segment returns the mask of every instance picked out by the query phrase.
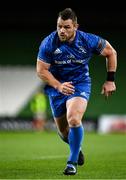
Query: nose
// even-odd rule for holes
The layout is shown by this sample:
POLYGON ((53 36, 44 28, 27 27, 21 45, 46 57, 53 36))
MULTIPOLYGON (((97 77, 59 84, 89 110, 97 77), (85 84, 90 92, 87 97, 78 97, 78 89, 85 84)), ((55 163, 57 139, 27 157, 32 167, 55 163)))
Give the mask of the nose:
POLYGON ((61 33, 64 33, 65 31, 64 27, 63 29, 62 27, 60 30, 61 33))

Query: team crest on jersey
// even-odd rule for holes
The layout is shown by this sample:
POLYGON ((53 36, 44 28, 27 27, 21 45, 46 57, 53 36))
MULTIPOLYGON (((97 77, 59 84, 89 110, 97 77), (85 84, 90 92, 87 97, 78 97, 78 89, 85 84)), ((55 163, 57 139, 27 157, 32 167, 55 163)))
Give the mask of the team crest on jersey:
POLYGON ((80 53, 87 53, 84 47, 83 46, 79 46, 79 49, 80 53))
POLYGON ((55 55, 60 54, 63 52, 58 48, 54 51, 54 53, 55 55))

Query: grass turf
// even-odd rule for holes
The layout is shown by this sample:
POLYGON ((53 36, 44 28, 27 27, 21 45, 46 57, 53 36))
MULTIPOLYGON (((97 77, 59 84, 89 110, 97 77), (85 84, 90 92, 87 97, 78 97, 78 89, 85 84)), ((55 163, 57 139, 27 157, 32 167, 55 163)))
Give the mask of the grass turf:
POLYGON ((118 134, 100 135, 93 133, 86 133, 85 136, 84 143, 82 146, 85 152, 86 162, 84 166, 78 168, 78 173, 74 176, 65 176, 62 172, 65 167, 67 159, 69 152, 68 145, 61 141, 56 132, 0 132, 0 179, 126 179, 126 134, 118 134))

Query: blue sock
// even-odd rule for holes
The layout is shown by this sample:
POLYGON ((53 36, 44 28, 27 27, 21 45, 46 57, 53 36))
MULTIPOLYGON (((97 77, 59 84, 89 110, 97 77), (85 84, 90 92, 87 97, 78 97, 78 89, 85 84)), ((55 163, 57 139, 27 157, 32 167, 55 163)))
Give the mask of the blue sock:
POLYGON ((78 126, 80 127, 72 127, 70 128, 68 137, 70 149, 70 155, 68 161, 70 161, 76 163, 77 163, 78 159, 78 156, 79 154, 82 141, 83 141, 84 129, 82 125, 78 126))

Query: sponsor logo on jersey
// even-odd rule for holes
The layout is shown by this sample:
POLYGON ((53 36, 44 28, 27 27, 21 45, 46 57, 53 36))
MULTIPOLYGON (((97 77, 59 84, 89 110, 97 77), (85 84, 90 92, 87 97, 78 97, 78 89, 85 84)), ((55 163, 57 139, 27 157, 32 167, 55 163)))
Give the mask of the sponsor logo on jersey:
POLYGON ((79 46, 79 52, 81 53, 85 53, 83 54, 87 53, 84 47, 83 46, 79 46))
POLYGON ((59 60, 61 61, 55 60, 55 64, 67 64, 74 63, 81 64, 85 61, 84 60, 70 59, 66 60, 62 60, 64 61, 59 60))

